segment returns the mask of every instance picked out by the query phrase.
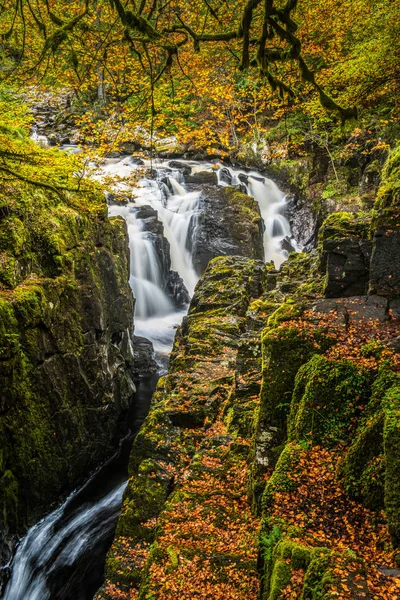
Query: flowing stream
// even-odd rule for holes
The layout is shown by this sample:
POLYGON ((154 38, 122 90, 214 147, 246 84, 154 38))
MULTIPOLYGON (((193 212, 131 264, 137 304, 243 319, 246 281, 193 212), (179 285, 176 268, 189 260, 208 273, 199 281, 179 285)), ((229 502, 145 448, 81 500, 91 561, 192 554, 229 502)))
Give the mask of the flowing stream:
MULTIPOLYGON (((152 341, 157 359, 164 367, 173 343, 176 328, 188 308, 176 299, 192 295, 199 276, 194 269, 191 252, 191 242, 196 233, 201 202, 201 191, 187 191, 181 169, 172 169, 163 161, 156 165, 156 177, 141 179, 139 186, 133 188, 119 178, 129 177, 141 167, 128 158, 120 160, 110 159, 98 175, 119 177, 116 187, 131 198, 127 204, 110 203, 109 212, 111 216, 120 215, 127 221, 131 256, 130 283, 136 299, 135 318, 135 335, 146 337, 152 341)), ((102 582, 105 555, 112 541, 127 480, 127 463, 133 438, 148 412, 157 377, 143 380, 139 385, 130 425, 132 433, 122 442, 119 451, 89 479, 85 485, 69 497, 63 505, 32 527, 20 543, 10 566, 11 576, 3 596, 3 600, 90 600, 102 582)), ((264 252, 266 261, 273 260, 278 267, 287 256, 281 245, 283 238, 290 238, 290 227, 284 215, 285 197, 274 183, 255 172, 246 173, 225 168, 217 170, 219 185, 241 185, 258 202, 264 223, 264 252)), ((216 169, 212 164, 187 162, 193 171, 216 169)))

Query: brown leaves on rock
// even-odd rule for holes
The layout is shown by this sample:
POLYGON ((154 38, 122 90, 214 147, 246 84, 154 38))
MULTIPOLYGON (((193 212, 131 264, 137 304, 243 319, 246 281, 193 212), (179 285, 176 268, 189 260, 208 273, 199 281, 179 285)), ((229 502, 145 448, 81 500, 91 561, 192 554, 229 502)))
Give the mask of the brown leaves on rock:
MULTIPOLYGON (((301 457, 296 471, 291 474, 290 479, 297 487, 291 491, 274 493, 272 504, 268 512, 273 523, 283 523, 293 532, 295 541, 312 547, 323 546, 343 554, 348 548, 364 561, 368 590, 364 590, 361 578, 357 575, 356 566, 338 556, 334 571, 336 581, 331 585, 329 597, 335 597, 345 600, 370 597, 374 600, 395 600, 400 597, 400 581, 386 576, 379 570, 382 565, 389 567, 393 562, 390 539, 383 514, 370 511, 360 503, 350 499, 338 482, 336 473, 339 454, 317 446, 310 449, 301 457)), ((301 573, 294 572, 291 582, 285 589, 283 598, 298 598, 294 594, 299 588, 301 573)))
POLYGON ((200 598, 206 600, 243 600, 257 597, 258 579, 256 568, 259 521, 252 515, 246 494, 246 462, 236 456, 232 449, 232 440, 220 420, 208 432, 208 440, 201 447, 198 455, 183 477, 180 487, 171 498, 170 504, 161 517, 161 532, 157 540, 157 556, 150 568, 150 591, 160 600, 200 598))

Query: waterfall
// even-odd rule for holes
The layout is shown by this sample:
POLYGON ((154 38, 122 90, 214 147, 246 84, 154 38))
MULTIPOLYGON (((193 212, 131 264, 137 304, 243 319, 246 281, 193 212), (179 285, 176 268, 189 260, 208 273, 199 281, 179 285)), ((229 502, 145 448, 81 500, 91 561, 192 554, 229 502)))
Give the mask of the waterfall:
POLYGON ((193 266, 190 249, 190 237, 195 231, 201 196, 201 192, 188 192, 184 187, 182 174, 177 170, 161 168, 156 180, 143 178, 137 187, 131 189, 123 182, 123 178, 129 178, 138 166, 125 159, 116 163, 111 163, 105 166, 103 173, 120 177, 119 188, 133 196, 126 206, 112 205, 108 208, 110 216, 120 215, 127 221, 129 237, 131 261, 130 282, 136 299, 135 320, 135 333, 151 340, 157 353, 162 356, 167 356, 171 348, 176 328, 182 319, 185 311, 177 310, 163 288, 163 270, 157 246, 157 236, 146 230, 144 226, 146 219, 141 218, 136 209, 143 207, 150 207, 156 211, 158 219, 163 225, 163 234, 168 241, 171 269, 180 275, 191 296, 199 277, 193 266))
POLYGON ((261 216, 264 222, 264 233, 263 237, 264 247, 264 259, 267 262, 272 260, 278 268, 287 257, 287 252, 280 247, 283 238, 290 237, 291 232, 289 223, 284 215, 286 200, 285 196, 273 181, 265 178, 262 180, 254 178, 251 173, 248 178, 248 191, 259 204, 261 216))
POLYGON ((95 544, 99 545, 112 534, 115 528, 115 521, 121 505, 123 493, 127 483, 126 480, 103 497, 100 501, 84 504, 76 511, 68 515, 67 510, 70 499, 62 506, 32 528, 25 537, 18 550, 13 566, 12 575, 3 600, 54 600, 68 597, 69 582, 67 577, 61 590, 59 589, 56 598, 52 593, 48 583, 54 577, 60 577, 63 581, 63 576, 60 571, 65 571, 78 564, 81 557, 93 551, 95 544))
POLYGON ((31 139, 39 145, 43 147, 45 147, 49 146, 49 141, 47 137, 38 133, 38 129, 37 125, 32 126, 31 139))
MULTIPOLYGON (((169 353, 173 340, 176 326, 182 318, 184 311, 177 311, 162 286, 162 267, 156 246, 156 238, 144 228, 142 218, 135 213, 135 208, 149 206, 156 211, 158 219, 163 224, 163 234, 169 243, 169 251, 172 269, 180 275, 191 297, 199 277, 192 265, 191 243, 196 230, 201 202, 201 191, 187 191, 182 170, 170 168, 167 161, 160 161, 156 168, 156 178, 142 178, 136 188, 130 187, 129 182, 132 175, 138 172, 138 165, 126 158, 121 160, 111 160, 103 169, 103 174, 119 178, 118 188, 128 195, 129 201, 127 206, 110 205, 109 214, 123 216, 128 224, 131 259, 131 283, 136 299, 135 326, 137 335, 147 337, 152 341, 156 351, 165 356, 169 353)), ((274 261, 277 269, 287 257, 287 251, 282 248, 282 241, 291 235, 289 223, 285 216, 286 197, 275 183, 256 172, 247 173, 227 167, 217 169, 219 185, 238 185, 257 201, 264 224, 264 261, 274 261)), ((183 163, 194 172, 214 169, 216 165, 187 161, 183 163)), ((154 175, 154 166, 149 163, 144 166, 151 167, 154 175)), ((293 239, 291 244, 296 247, 293 239)))
POLYGON ((128 229, 130 252, 131 259, 130 264, 130 283, 136 299, 135 314, 137 318, 144 319, 154 316, 160 316, 170 314, 173 310, 173 304, 162 288, 162 267, 157 252, 155 241, 156 236, 152 233, 144 230, 142 219, 137 218, 134 208, 115 206, 109 206, 109 216, 119 215, 124 217, 127 223, 128 229))
MULTIPOLYGON (((272 180, 264 177, 256 172, 245 173, 241 171, 226 167, 223 167, 218 173, 219 185, 225 186, 230 185, 241 186, 251 196, 256 200, 259 206, 264 225, 263 246, 264 244, 264 259, 266 262, 273 261, 278 269, 288 255, 287 251, 282 248, 282 241, 286 238, 291 238, 291 231, 289 223, 285 216, 286 196, 272 180)), ((293 248, 297 249, 296 241, 291 240, 291 244, 293 248)))

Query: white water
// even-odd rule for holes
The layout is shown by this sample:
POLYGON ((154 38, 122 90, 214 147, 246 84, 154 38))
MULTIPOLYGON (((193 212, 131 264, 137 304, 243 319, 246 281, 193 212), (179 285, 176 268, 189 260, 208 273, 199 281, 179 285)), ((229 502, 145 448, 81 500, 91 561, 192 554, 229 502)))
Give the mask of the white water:
POLYGON ((131 188, 122 178, 130 178, 138 167, 127 159, 116 162, 110 162, 103 168, 103 175, 117 175, 121 180, 118 184, 119 189, 131 196, 131 201, 125 206, 111 205, 108 212, 112 216, 119 215, 126 219, 128 226, 131 259, 130 282, 136 299, 135 320, 135 334, 146 337, 152 341, 156 354, 166 358, 172 347, 176 329, 186 311, 177 310, 162 288, 162 274, 160 261, 155 248, 156 236, 145 230, 143 220, 136 217, 137 207, 150 206, 157 212, 159 221, 163 224, 163 233, 170 245, 171 269, 179 273, 190 295, 192 295, 199 276, 194 269, 190 249, 190 236, 195 230, 201 192, 186 192, 180 171, 172 171, 168 173, 169 186, 160 180, 141 179, 139 187, 131 188))
MULTIPOLYGON (((286 196, 273 181, 262 176, 257 172, 246 173, 229 168, 224 167, 230 174, 232 178, 232 185, 239 185, 241 182, 239 175, 243 175, 248 177, 248 184, 246 185, 247 193, 255 199, 259 206, 264 225, 264 233, 263 237, 264 251, 264 258, 265 262, 273 261, 277 269, 288 256, 287 251, 282 249, 281 243, 284 238, 291 238, 291 231, 289 223, 284 215, 286 204, 286 196)), ((295 241, 291 240, 293 246, 297 249, 295 241)), ((228 185, 220 180, 220 185, 228 185)))
MULTIPOLYGON (((6 589, 4 600, 51 600, 51 591, 48 586, 48 580, 60 570, 77 563, 82 556, 92 550, 95 544, 99 544, 101 539, 113 531, 122 500, 123 493, 127 482, 123 482, 98 501, 90 504, 84 504, 71 514, 65 515, 70 499, 65 502, 62 506, 31 528, 20 545, 16 554, 13 566, 11 579, 6 589)), ((68 589, 68 583, 64 586, 68 589)))
MULTIPOLYGON (((170 245, 171 268, 181 276, 190 295, 192 295, 199 276, 194 269, 190 250, 192 239, 195 233, 201 202, 201 192, 188 192, 185 188, 182 171, 170 169, 167 161, 160 161, 156 168, 159 174, 156 179, 141 179, 137 188, 131 185, 132 176, 140 169, 129 157, 121 160, 111 160, 102 168, 102 175, 118 177, 117 187, 130 199, 126 206, 110 206, 109 211, 110 216, 121 215, 127 220, 129 234, 131 258, 131 285, 136 298, 135 325, 136 334, 146 337, 153 342, 156 353, 167 356, 172 346, 176 327, 180 322, 185 311, 176 311, 173 304, 161 287, 160 263, 155 250, 154 237, 143 229, 143 221, 135 216, 135 207, 151 206, 157 212, 158 218, 163 223, 164 234, 170 245)), ((258 202, 264 225, 264 261, 273 261, 277 269, 287 257, 287 252, 281 248, 282 239, 291 235, 289 223, 284 215, 286 199, 275 183, 256 172, 246 173, 224 167, 230 174, 234 186, 242 183, 238 175, 248 176, 246 190, 258 202)), ((211 163, 198 163, 187 161, 186 164, 192 168, 192 172, 216 169, 211 163)), ((147 162, 145 167, 154 169, 153 165, 147 162)), ((220 179, 218 185, 228 185, 220 179)))
POLYGON ((281 192, 277 186, 272 180, 266 179, 261 182, 250 175, 248 180, 249 182, 248 189, 249 193, 258 202, 265 229, 263 238, 264 248, 264 258, 266 262, 273 260, 275 266, 279 268, 282 263, 287 257, 287 252, 282 250, 281 243, 283 238, 291 236, 290 226, 284 214, 286 203, 285 195, 281 192))
POLYGON ((38 134, 38 129, 36 125, 35 124, 32 128, 31 136, 30 136, 32 140, 42 147, 46 147, 49 146, 49 141, 47 137, 43 135, 38 134))

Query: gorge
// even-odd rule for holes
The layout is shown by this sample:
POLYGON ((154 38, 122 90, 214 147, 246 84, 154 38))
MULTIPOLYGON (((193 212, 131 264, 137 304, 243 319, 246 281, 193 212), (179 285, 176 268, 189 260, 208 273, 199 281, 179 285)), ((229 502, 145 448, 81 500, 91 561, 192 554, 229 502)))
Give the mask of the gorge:
POLYGON ((0 7, 0 597, 4 600, 400 600, 400 0, 67 0, 2 0, 0 7))
MULTIPOLYGON (((290 227, 284 215, 285 197, 272 182, 255 173, 236 172, 218 165, 171 161, 152 167, 152 179, 142 179, 140 188, 129 190, 122 184, 127 200, 114 202, 111 196, 108 200, 110 217, 122 216, 127 224, 130 252, 130 282, 135 298, 135 334, 132 351, 147 339, 153 343, 159 373, 165 370, 175 331, 185 313, 199 275, 205 268, 210 257, 224 254, 242 254, 280 264, 287 255, 281 248, 281 241, 286 237, 289 244, 290 227), (230 213, 236 222, 225 224, 230 213)), ((126 483, 126 466, 132 439, 145 417, 157 378, 150 347, 145 342, 145 357, 138 358, 138 363, 145 370, 140 372, 133 407, 128 421, 131 433, 121 446, 121 450, 80 489, 67 499, 66 503, 32 528, 19 545, 11 566, 11 577, 3 596, 6 600, 16 600, 23 597, 29 600, 52 598, 85 600, 91 598, 101 582, 105 554, 113 536, 126 483)), ((104 174, 125 177, 132 171, 145 167, 125 157, 121 160, 109 159, 103 169, 104 174)))

